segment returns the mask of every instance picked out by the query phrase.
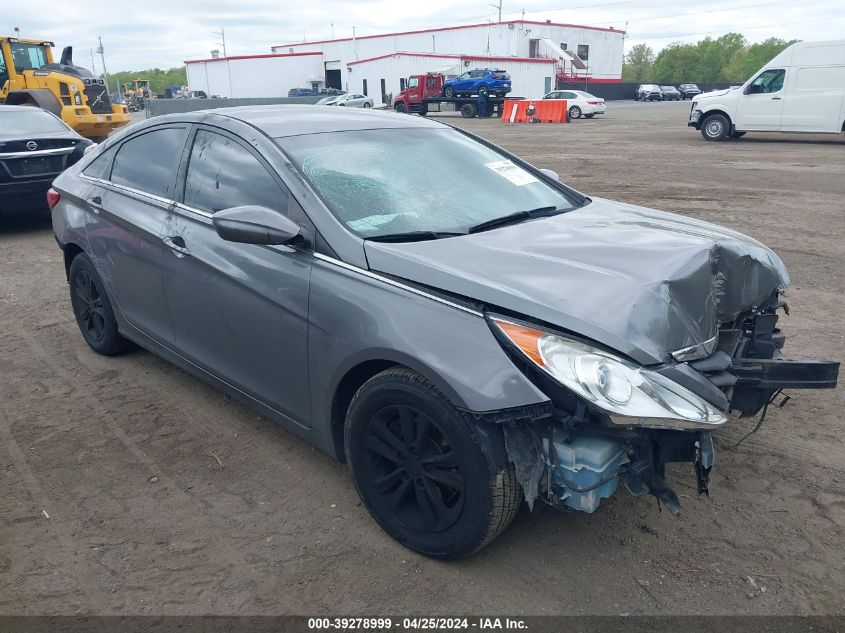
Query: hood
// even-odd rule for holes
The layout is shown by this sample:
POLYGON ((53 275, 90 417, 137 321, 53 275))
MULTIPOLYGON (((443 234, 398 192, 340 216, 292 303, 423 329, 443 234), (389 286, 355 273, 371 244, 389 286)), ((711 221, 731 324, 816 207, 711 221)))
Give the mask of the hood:
POLYGON ((726 228, 673 214, 595 198, 590 204, 570 212, 475 234, 438 240, 407 243, 364 242, 370 269, 484 302, 494 311, 497 307, 540 320, 599 342, 645 365, 668 361, 670 352, 702 343, 717 335, 719 323, 729 321, 788 286, 789 278, 782 261, 770 250, 753 239, 726 228))
POLYGON ((737 89, 738 88, 727 88, 729 89, 716 90, 704 93, 701 93, 696 96, 696 100, 711 98, 721 97, 737 89))

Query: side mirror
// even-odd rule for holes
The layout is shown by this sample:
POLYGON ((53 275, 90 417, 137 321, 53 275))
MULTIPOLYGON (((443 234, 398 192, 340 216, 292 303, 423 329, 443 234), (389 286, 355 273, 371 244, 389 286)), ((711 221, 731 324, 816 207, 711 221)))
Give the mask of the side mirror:
POLYGON ((749 84, 745 90, 745 95, 752 94, 759 94, 763 92, 762 86, 753 84, 749 84))
POLYGON ((212 222, 218 235, 224 240, 233 242, 253 244, 278 245, 289 243, 300 235, 301 227, 292 220, 278 212, 263 206, 249 205, 225 209, 215 214, 212 218, 212 222))
POLYGON ((556 181, 560 180, 559 174, 558 173, 554 171, 549 169, 541 168, 542 169, 538 170, 548 177, 556 181))

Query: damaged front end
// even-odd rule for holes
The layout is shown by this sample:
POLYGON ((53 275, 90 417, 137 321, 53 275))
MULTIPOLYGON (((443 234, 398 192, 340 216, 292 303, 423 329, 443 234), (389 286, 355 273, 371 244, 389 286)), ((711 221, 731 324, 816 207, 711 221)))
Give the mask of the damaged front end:
POLYGON ((775 292, 769 300, 721 325, 713 343, 677 355, 663 365, 645 368, 577 338, 556 334, 527 323, 491 315, 491 326, 514 361, 550 398, 553 406, 539 417, 511 421, 502 425, 508 457, 514 464, 529 506, 538 498, 551 505, 592 513, 623 484, 632 495, 653 495, 674 515, 682 509, 677 496, 666 481, 666 463, 691 462, 698 492, 708 494, 710 475, 715 459, 712 431, 723 425, 732 410, 744 417, 759 414, 761 423, 768 406, 783 390, 835 388, 840 363, 832 361, 791 361, 781 358, 785 337, 777 327, 778 309, 788 310, 775 292))

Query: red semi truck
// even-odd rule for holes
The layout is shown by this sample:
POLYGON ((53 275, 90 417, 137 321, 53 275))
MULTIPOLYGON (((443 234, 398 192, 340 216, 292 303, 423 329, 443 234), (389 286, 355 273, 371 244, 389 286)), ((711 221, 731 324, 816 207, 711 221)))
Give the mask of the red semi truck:
MULTIPOLYGON (((424 116, 429 112, 459 111, 464 118, 475 118, 478 114, 479 98, 473 96, 448 98, 443 96, 444 75, 437 73, 425 73, 427 74, 411 75, 406 82, 406 88, 393 98, 393 107, 397 112, 406 113, 417 113, 424 116)), ((500 115, 504 99, 500 97, 487 97, 487 116, 500 115)))

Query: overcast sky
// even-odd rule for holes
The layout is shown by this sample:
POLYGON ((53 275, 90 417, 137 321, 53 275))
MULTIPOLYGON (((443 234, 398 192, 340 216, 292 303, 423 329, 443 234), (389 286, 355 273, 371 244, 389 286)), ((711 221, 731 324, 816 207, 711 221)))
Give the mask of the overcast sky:
MULTIPOLYGON (((59 48, 73 44, 76 64, 91 67, 90 49, 97 47, 97 35, 102 35, 108 70, 138 70, 153 67, 167 68, 181 65, 185 59, 206 58, 221 39, 213 32, 225 28, 228 55, 269 53, 271 45, 310 40, 351 36, 353 25, 359 35, 497 20, 497 11, 490 5, 497 0, 428 0, 412 2, 393 0, 312 0, 308 2, 285 0, 135 0, 111 2, 104 0, 75 0, 66 3, 53 0, 4 1, 0 34, 12 34, 13 27, 20 27, 22 36, 53 40, 59 48)), ((516 3, 504 0, 503 19, 525 18, 625 29, 629 32, 625 50, 642 41, 658 49, 674 41, 696 41, 708 35, 716 37, 731 30, 741 32, 752 42, 774 36, 786 39, 820 40, 841 38, 845 32, 845 12, 842 0, 718 0, 702 2, 695 0, 571 0, 574 6, 561 11, 561 1, 525 0, 516 3)), ((96 71, 102 70, 98 57, 96 71)))

